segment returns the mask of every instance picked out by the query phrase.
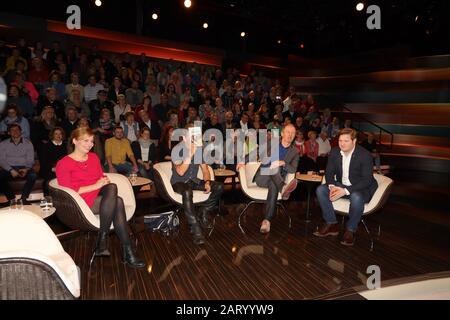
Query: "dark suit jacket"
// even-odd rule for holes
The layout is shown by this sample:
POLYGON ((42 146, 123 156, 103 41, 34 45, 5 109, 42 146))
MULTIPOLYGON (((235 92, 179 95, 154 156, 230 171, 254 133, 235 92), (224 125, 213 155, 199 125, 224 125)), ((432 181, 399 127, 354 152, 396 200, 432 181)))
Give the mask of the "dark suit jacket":
POLYGON ((362 193, 366 202, 369 202, 376 190, 378 185, 373 176, 373 160, 371 154, 365 149, 358 145, 357 144, 350 160, 349 175, 349 179, 352 185, 353 186, 344 186, 342 183, 342 157, 339 147, 334 147, 331 151, 329 156, 325 174, 326 178, 326 185, 332 184, 347 189, 351 193, 358 191, 362 193))
MULTIPOLYGON (((159 140, 161 136, 161 129, 157 121, 155 120, 154 122, 152 119, 151 123, 150 134, 151 139, 155 139, 159 140)), ((149 126, 141 121, 139 124, 140 129, 142 129, 143 127, 147 127, 149 126)))

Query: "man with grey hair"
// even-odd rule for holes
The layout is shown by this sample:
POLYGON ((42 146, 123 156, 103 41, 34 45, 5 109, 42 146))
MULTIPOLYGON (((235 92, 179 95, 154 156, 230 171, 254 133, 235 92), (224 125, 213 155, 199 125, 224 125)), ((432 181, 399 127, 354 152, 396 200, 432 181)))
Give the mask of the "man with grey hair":
MULTIPOLYGON (((295 173, 297 169, 299 158, 297 150, 292 143, 294 141, 296 134, 296 129, 292 124, 288 124, 281 130, 281 142, 280 140, 278 151, 271 155, 269 161, 263 163, 257 171, 253 179, 253 180, 259 187, 268 188, 268 194, 266 204, 266 208, 265 217, 261 224, 260 231, 262 233, 266 233, 270 232, 271 221, 275 212, 279 192, 282 194, 282 199, 287 200, 292 192, 297 188, 297 180, 293 179, 290 183, 286 185, 285 178, 288 173, 295 173)), ((241 165, 238 165, 238 171, 241 165)))

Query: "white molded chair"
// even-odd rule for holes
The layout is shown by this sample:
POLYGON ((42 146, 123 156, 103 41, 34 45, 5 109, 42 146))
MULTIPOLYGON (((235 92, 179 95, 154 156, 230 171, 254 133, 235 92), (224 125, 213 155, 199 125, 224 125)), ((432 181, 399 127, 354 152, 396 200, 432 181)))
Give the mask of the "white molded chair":
MULTIPOLYGON (((370 238, 371 243, 370 247, 370 251, 373 251, 374 242, 371 234, 363 217, 365 217, 374 213, 381 209, 387 201, 393 186, 393 180, 386 176, 378 174, 373 174, 374 177, 378 184, 378 187, 372 198, 369 203, 365 203, 363 215, 361 221, 366 231, 370 238)), ((342 198, 338 200, 333 202, 333 207, 336 213, 344 217, 349 215, 350 200, 342 198)), ((381 233, 381 224, 378 227, 378 237, 381 233)), ((325 176, 322 182, 325 185, 325 176)))
MULTIPOLYGON (((67 226, 75 230, 88 231, 98 231, 100 228, 100 223, 99 214, 94 214, 90 208, 77 192, 70 188, 64 187, 59 185, 57 179, 54 179, 49 182, 49 190, 53 200, 53 204, 56 209, 56 215, 61 222, 67 226)), ((122 198, 124 203, 127 222, 133 217, 136 207, 136 202, 132 186, 128 178, 121 174, 113 173, 104 173, 107 175, 111 183, 117 184, 118 196, 122 198)), ((95 252, 90 259, 90 267, 94 259, 95 252)), ((115 227, 111 224, 111 230, 115 227)), ((135 241, 137 245, 137 239, 135 236, 135 241)))
MULTIPOLYGON (((176 214, 178 214, 182 208, 182 195, 174 191, 171 183, 172 171, 172 161, 166 161, 157 163, 153 166, 155 175, 154 176, 156 190, 160 197, 167 201, 168 203, 177 204, 176 214)), ((200 205, 208 199, 211 193, 206 194, 200 190, 193 190, 193 202, 195 206, 200 205)), ((214 172, 212 168, 208 164, 208 168, 210 175, 210 180, 214 181, 214 172)), ((197 175, 198 179, 203 179, 203 174, 201 169, 199 166, 199 171, 197 175)), ((216 216, 213 221, 213 228, 210 230, 209 235, 213 232, 216 216)))
MULTIPOLYGON (((97 231, 100 227, 99 215, 93 213, 91 209, 77 192, 69 188, 58 185, 57 179, 54 179, 49 182, 50 191, 58 219, 64 224, 74 229, 86 231, 97 231)), ((111 182, 116 184, 118 189, 118 195, 123 199, 125 207, 127 222, 133 217, 136 207, 136 202, 132 186, 127 177, 123 175, 115 173, 104 173, 107 175, 111 182)), ((113 229, 113 225, 111 225, 111 229, 113 229)))
MULTIPOLYGON (((239 171, 239 180, 241 184, 241 188, 245 195, 251 199, 240 214, 238 220, 238 225, 242 233, 246 234, 241 225, 241 219, 244 214, 250 206, 255 203, 265 203, 267 199, 268 193, 268 188, 264 188, 257 186, 253 179, 258 169, 262 162, 250 162, 245 164, 245 166, 241 167, 239 171)), ((286 214, 289 220, 289 229, 291 226, 291 219, 281 202, 282 198, 281 192, 280 194, 279 192, 278 197, 277 205, 281 207, 282 211, 286 214)), ((289 184, 295 178, 295 174, 293 173, 287 175, 285 179, 286 184, 289 184)))
MULTIPOLYGON (((172 176, 172 161, 166 161, 157 163, 153 167, 155 171, 155 183, 157 190, 158 194, 164 199, 169 202, 175 203, 182 206, 182 196, 174 191, 172 185, 170 181, 172 176)), ((194 204, 198 204, 203 202, 208 199, 210 194, 206 194, 202 191, 198 190, 193 190, 193 200, 194 204)), ((214 180, 214 171, 209 165, 208 167, 211 179, 209 180, 214 180)), ((197 176, 199 179, 203 179, 203 174, 200 168, 197 176)))
POLYGON ((0 300, 33 300, 37 299, 42 300, 56 299, 55 300, 75 299, 80 297, 80 276, 79 269, 71 258, 64 250, 56 236, 44 220, 33 213, 25 210, 11 210, 13 211, 0 213, 0 300))

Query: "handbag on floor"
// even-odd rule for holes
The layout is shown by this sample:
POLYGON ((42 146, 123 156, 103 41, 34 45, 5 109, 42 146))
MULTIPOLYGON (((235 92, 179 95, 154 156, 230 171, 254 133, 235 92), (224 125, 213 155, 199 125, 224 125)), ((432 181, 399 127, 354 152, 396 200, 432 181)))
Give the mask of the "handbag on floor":
POLYGON ((163 212, 163 213, 147 215, 144 216, 144 222, 152 232, 160 232, 165 235, 168 235, 179 227, 179 218, 177 212, 173 211, 163 212))

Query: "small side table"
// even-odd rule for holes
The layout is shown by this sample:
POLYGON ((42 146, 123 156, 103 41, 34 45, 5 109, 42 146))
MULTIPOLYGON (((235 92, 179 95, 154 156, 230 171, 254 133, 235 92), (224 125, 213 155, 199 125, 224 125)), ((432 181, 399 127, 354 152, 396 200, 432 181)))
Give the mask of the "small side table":
POLYGON ((307 174, 302 174, 297 172, 296 175, 296 179, 300 181, 300 182, 304 182, 307 188, 307 203, 306 218, 306 222, 310 222, 310 204, 311 192, 314 186, 321 183, 324 176, 307 174))
MULTIPOLYGON (((225 182, 226 179, 230 177, 232 178, 232 187, 233 191, 235 188, 235 184, 236 172, 232 170, 228 169, 215 169, 214 172, 215 180, 222 182, 225 182)), ((219 200, 219 214, 221 215, 226 214, 222 212, 222 206, 223 198, 222 196, 219 200)))
MULTIPOLYGON (((44 219, 52 215, 56 212, 56 208, 55 207, 51 207, 47 210, 45 210, 41 209, 39 205, 23 205, 23 210, 29 211, 43 219, 44 219)), ((5 212, 11 211, 11 212, 15 211, 19 212, 21 211, 17 209, 11 210, 7 207, 0 210, 0 211, 5 212)))
POLYGON ((133 181, 130 179, 129 179, 134 191, 139 191, 141 187, 142 187, 145 185, 152 184, 153 182, 153 181, 147 178, 141 177, 137 177, 133 179, 133 181))
POLYGON ((224 182, 227 178, 232 177, 232 186, 234 189, 235 183, 236 172, 232 170, 228 169, 215 169, 214 171, 215 179, 219 181, 224 182))

